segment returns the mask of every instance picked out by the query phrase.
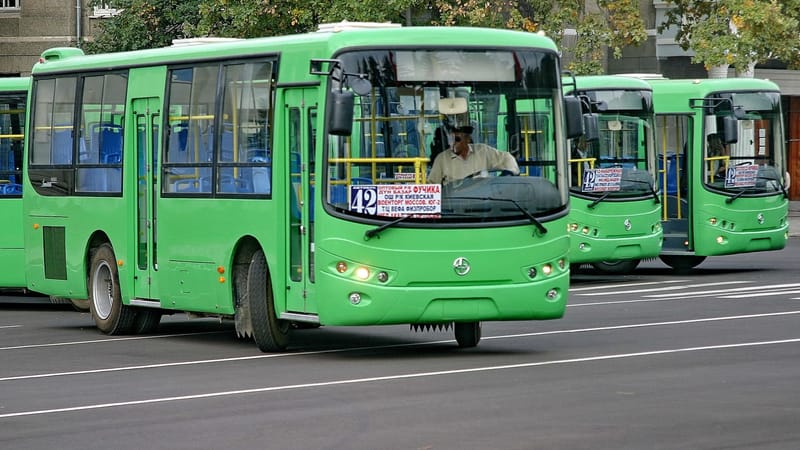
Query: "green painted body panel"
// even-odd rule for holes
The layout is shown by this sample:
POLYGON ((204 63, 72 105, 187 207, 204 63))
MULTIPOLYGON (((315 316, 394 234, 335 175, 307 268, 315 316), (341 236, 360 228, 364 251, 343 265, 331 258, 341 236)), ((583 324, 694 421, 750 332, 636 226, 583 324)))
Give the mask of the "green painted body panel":
MULTIPOLYGON (((709 132, 704 126, 703 108, 690 107, 691 100, 696 102, 718 93, 733 94, 762 93, 779 94, 779 87, 771 81, 751 78, 729 79, 675 80, 660 79, 648 80, 653 89, 657 117, 663 116, 686 117, 690 119, 689 138, 693 144, 688 147, 687 167, 683 177, 687 187, 681 198, 688 215, 688 229, 687 248, 679 250, 664 248, 665 254, 682 255, 710 256, 783 249, 788 238, 788 215, 789 201, 782 191, 754 196, 743 196, 731 199, 738 192, 731 190, 728 194, 711 190, 703 180, 704 135, 709 132)), ((774 152, 785 162, 785 149, 783 138, 775 140, 774 152)))
MULTIPOLYGON (((18 98, 29 90, 30 78, 26 77, 18 78, 0 78, 0 159, 0 207, 0 217, 3 225, 0 235, 0 288, 26 288, 24 265, 23 234, 22 223, 22 199, 15 186, 22 183, 14 173, 14 161, 22 156, 13 154, 12 145, 22 142, 22 138, 18 134, 22 131, 12 129, 10 114, 18 115, 18 113, 9 113, 10 108, 9 101, 11 97, 18 98)), ((21 114, 23 127, 25 114, 21 114)))
POLYGON ((588 263, 600 261, 653 258, 658 256, 661 250, 662 232, 660 221, 661 206, 652 199, 615 202, 606 201, 598 203, 593 209, 587 208, 591 201, 573 196, 570 200, 570 236, 571 242, 570 263, 588 263))
MULTIPOLYGON (((33 184, 46 181, 27 179, 24 214, 26 276, 30 288, 55 296, 87 298, 87 275, 93 245, 107 240, 116 254, 123 304, 135 299, 157 301, 161 308, 230 317, 236 312, 236 259, 245 248, 259 247, 266 255, 276 312, 315 315, 321 324, 346 325, 491 320, 554 319, 565 314, 569 280, 567 220, 562 213, 542 221, 548 232, 542 235, 532 224, 518 220, 511 226, 448 228, 390 228, 368 241, 363 233, 374 226, 333 217, 318 196, 302 193, 303 227, 313 231, 313 261, 303 260, 304 280, 291 281, 290 253, 291 199, 285 187, 290 184, 289 119, 285 108, 295 99, 288 94, 305 89, 300 108, 317 108, 316 129, 324 129, 326 78, 309 74, 310 58, 330 58, 344 48, 397 48, 398 41, 411 48, 442 42, 457 42, 464 47, 535 47, 555 52, 553 41, 534 34, 492 30, 417 27, 372 31, 353 31, 261 39, 104 55, 72 56, 35 65, 34 78, 101 69, 128 70, 121 196, 47 196, 34 194, 33 184), (134 112, 133 108, 147 98, 157 105, 165 105, 167 65, 226 59, 246 59, 258 54, 279 56, 271 141, 272 195, 247 198, 197 198, 162 195, 158 179, 154 195, 141 198, 140 184, 154 181, 137 173, 136 114, 164 115, 163 106, 134 112), (44 227, 64 227, 65 279, 47 278, 42 245, 44 227), (149 226, 156 230, 157 246, 146 247, 149 257, 146 269, 138 268, 137 205, 147 200, 149 226), (334 270, 340 259, 391 273, 388 282, 361 282, 334 270), (468 259, 473 269, 463 278, 454 273, 453 262, 459 257, 468 259), (353 306, 348 299, 357 290, 366 300, 353 306), (536 269, 534 280, 528 276, 531 267, 536 269)), ((303 172, 305 182, 324 179, 323 164, 316 164, 316 173, 303 172)), ((318 132, 315 161, 323 161, 323 134, 318 132)), ((156 145, 156 154, 162 155, 163 136, 156 145)), ((309 237, 303 238, 308 253, 309 237)), ((163 164, 159 155, 156 166, 163 164)))
MULTIPOLYGON (((656 257, 660 253, 663 237, 663 233, 660 225, 661 207, 652 196, 639 193, 625 198, 606 199, 593 204, 596 197, 590 197, 571 191, 569 222, 568 228, 571 240, 570 251, 570 262, 574 264, 649 258, 656 257)), ((618 90, 650 92, 652 88, 644 81, 636 78, 621 76, 580 76, 574 78, 575 85, 570 78, 564 78, 564 90, 566 95, 572 94, 575 90, 584 93, 618 90)), ((640 138, 644 160, 650 158, 656 149, 640 138)), ((641 112, 652 116, 653 112, 649 109, 641 112)), ((601 111, 596 113, 602 118, 605 114, 601 111)))

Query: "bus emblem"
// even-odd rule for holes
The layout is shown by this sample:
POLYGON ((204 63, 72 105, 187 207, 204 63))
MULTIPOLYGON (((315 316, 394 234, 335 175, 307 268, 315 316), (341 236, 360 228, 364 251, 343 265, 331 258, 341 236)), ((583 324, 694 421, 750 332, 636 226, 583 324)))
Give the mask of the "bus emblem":
POLYGON ((462 276, 468 274, 471 268, 469 261, 463 257, 459 257, 454 260, 453 265, 454 270, 457 275, 462 276))
POLYGON ((625 219, 624 223, 624 227, 626 231, 630 231, 632 227, 632 225, 630 219, 625 219))

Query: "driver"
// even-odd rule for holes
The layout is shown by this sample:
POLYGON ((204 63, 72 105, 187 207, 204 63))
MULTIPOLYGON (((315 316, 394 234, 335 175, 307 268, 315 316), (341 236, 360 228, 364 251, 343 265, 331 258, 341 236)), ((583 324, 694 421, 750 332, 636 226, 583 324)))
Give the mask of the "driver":
POLYGON ((498 170, 507 171, 515 175, 519 175, 519 167, 511 154, 500 151, 488 145, 480 143, 472 143, 472 137, 473 127, 469 126, 453 127, 454 144, 450 149, 439 154, 434 161, 428 177, 428 183, 446 183, 477 175, 485 172, 498 170))

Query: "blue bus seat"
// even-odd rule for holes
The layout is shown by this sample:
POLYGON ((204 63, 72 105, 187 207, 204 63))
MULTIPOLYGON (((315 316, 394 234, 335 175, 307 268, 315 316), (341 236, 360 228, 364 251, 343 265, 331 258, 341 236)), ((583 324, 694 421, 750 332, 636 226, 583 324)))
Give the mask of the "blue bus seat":
POLYGON ((0 184, 0 195, 22 195, 22 185, 15 183, 0 184))
POLYGON ((72 128, 54 129, 52 136, 52 163, 56 165, 63 164, 71 164, 73 155, 72 154, 73 141, 72 128))

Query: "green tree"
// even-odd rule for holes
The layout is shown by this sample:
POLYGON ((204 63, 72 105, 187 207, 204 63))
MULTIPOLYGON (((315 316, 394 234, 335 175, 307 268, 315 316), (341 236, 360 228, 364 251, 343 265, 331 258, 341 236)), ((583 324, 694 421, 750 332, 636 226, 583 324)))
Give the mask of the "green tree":
POLYGON ((88 53, 96 53, 122 51, 168 46, 174 39, 192 37, 189 27, 199 20, 198 7, 202 0, 162 0, 158 1, 138 0, 92 0, 89 6, 103 6, 121 10, 120 14, 101 20, 98 26, 99 30, 93 40, 86 42, 83 46, 88 53))
POLYGON ((106 4, 112 8, 122 9, 122 13, 101 23, 101 31, 95 40, 85 45, 90 52, 104 52, 166 46, 175 38, 206 36, 246 38, 289 34, 312 31, 321 23, 348 21, 393 22, 409 25, 470 26, 502 28, 545 33, 571 56, 567 68, 578 74, 602 73, 604 60, 609 51, 615 57, 620 57, 624 46, 642 43, 646 36, 636 0, 333 0, 198 0, 176 1, 118 0, 108 1, 92 0, 93 5, 106 4), (575 38, 566 39, 566 29, 575 30, 575 38))
POLYGON ((439 16, 433 20, 433 24, 480 26, 515 29, 533 32, 542 32, 553 39, 571 57, 566 68, 577 74, 598 74, 604 71, 603 63, 608 52, 619 59, 625 46, 642 44, 647 38, 637 0, 507 0, 496 2, 473 0, 435 0, 435 7, 439 16), (569 40, 565 30, 574 30, 574 38, 569 40))
POLYGON ((396 22, 406 23, 407 14, 420 0, 337 0, 331 1, 315 0, 203 0, 199 8, 200 18, 195 27, 188 28, 196 35, 210 35, 222 37, 235 37, 248 38, 291 34, 312 31, 321 23, 348 21, 396 22))
POLYGON ((800 35, 798 26, 800 17, 800 0, 668 0, 674 8, 669 11, 664 22, 658 26, 660 32, 673 25, 677 28, 676 40, 683 49, 694 51, 692 61, 704 64, 706 68, 727 65, 734 66, 738 72, 743 72, 753 65, 771 59, 781 59, 794 68, 800 67, 800 35))

